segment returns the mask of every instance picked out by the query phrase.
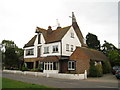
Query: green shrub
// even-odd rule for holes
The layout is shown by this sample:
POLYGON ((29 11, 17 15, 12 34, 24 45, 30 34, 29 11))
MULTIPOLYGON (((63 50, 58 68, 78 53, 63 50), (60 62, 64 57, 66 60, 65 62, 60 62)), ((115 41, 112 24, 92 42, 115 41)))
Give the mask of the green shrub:
POLYGON ((40 71, 40 69, 38 68, 35 68, 31 69, 31 71, 40 71))
POLYGON ((102 66, 103 70, 103 74, 106 74, 111 72, 111 66, 109 61, 105 60, 104 62, 103 60, 103 68, 102 66))
POLYGON ((103 72, 102 65, 101 64, 97 64, 96 67, 97 73, 96 71, 96 76, 99 77, 103 76, 103 72))
POLYGON ((24 71, 28 71, 27 65, 24 63, 21 70, 24 71))
POLYGON ((97 75, 96 71, 97 72, 96 66, 92 65, 94 66, 90 66, 89 75, 89 76, 94 77, 98 76, 97 75))
POLYGON ((94 77, 101 77, 103 74, 102 65, 101 64, 97 64, 95 67, 95 63, 96 62, 92 61, 90 63, 89 76, 94 77))

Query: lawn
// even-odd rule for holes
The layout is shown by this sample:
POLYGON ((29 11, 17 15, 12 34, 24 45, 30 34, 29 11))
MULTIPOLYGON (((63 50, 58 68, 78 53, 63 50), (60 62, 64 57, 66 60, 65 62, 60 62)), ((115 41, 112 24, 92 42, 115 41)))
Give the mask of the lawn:
MULTIPOLYGON (((50 90, 60 90, 60 89, 56 89, 56 88, 50 88, 50 87, 47 87, 42 85, 32 84, 31 83, 25 83, 26 82, 16 81, 17 80, 7 79, 7 78, 2 78, 2 88, 46 88, 46 89, 50 89, 50 90)), ((41 89, 40 89, 41 90, 41 89)), ((42 90, 43 90, 43 89, 42 90)))

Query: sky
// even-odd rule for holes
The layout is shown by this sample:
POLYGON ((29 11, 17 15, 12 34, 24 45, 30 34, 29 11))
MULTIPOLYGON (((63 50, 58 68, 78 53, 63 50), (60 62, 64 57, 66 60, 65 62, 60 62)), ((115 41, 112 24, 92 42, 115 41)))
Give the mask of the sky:
POLYGON ((52 29, 56 29, 57 25, 56 19, 58 19, 59 22, 61 27, 63 27, 68 26, 72 24, 72 20, 69 16, 73 15, 72 14, 73 11, 75 15, 75 16, 82 33, 85 38, 88 33, 88 32, 93 34, 97 35, 99 40, 100 40, 101 46, 104 42, 104 40, 105 40, 113 44, 117 47, 118 47, 118 0, 1 0, 0 3, 0 42, 2 42, 2 40, 10 40, 14 41, 16 45, 20 48, 24 48, 22 47, 36 34, 35 31, 37 26, 42 28, 46 29, 49 27, 47 26, 52 26, 52 29))

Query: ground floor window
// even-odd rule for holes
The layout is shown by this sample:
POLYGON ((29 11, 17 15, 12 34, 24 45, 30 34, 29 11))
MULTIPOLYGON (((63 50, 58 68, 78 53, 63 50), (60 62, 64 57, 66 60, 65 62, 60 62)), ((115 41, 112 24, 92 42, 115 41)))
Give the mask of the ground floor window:
POLYGON ((58 70, 58 62, 44 62, 44 70, 58 70))
POLYGON ((75 61, 68 61, 68 70, 75 70, 75 61))

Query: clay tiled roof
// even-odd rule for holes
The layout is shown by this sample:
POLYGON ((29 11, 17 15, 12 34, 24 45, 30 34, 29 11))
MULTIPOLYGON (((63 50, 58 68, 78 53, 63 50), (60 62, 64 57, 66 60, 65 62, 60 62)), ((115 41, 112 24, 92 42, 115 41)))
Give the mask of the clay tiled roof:
POLYGON ((48 56, 46 57, 41 58, 43 59, 39 59, 40 61, 45 62, 58 62, 60 58, 59 56, 48 56))
POLYGON ((34 46, 34 43, 36 39, 37 35, 36 35, 26 44, 25 44, 24 48, 27 47, 34 46))
MULTIPOLYGON (((37 33, 42 33, 45 40, 45 43, 50 43, 60 41, 64 36, 70 28, 72 25, 77 35, 80 42, 81 42, 82 46, 85 46, 87 44, 84 44, 83 40, 83 36, 80 30, 78 25, 77 24, 77 23, 74 24, 63 28, 59 28, 55 30, 52 30, 50 34, 48 31, 48 30, 41 28, 37 27, 36 32, 37 33)), ((24 46, 25 47, 34 46, 35 38, 36 40, 36 35, 24 46)))
POLYGON ((77 35, 79 40, 80 40, 81 44, 83 47, 87 47, 87 46, 84 42, 84 38, 80 29, 77 23, 78 22, 74 22, 73 24, 72 22, 72 25, 77 35))
POLYGON ((71 60, 80 59, 81 57, 81 53, 85 55, 82 56, 86 57, 85 56, 92 60, 103 61, 104 60, 108 60, 108 59, 102 52, 92 49, 91 49, 84 47, 77 47, 76 49, 70 57, 71 60), (77 56, 77 57, 76 58, 76 56, 77 56), (79 56, 79 57, 78 58, 78 56, 79 56))
POLYGON ((46 43, 56 42, 61 40, 66 33, 70 28, 72 26, 66 26, 68 27, 61 28, 55 29, 57 30, 52 30, 52 32, 50 33, 46 32, 49 31, 38 27, 37 26, 38 31, 35 32, 41 32, 42 33, 44 38, 45 38, 46 43))

